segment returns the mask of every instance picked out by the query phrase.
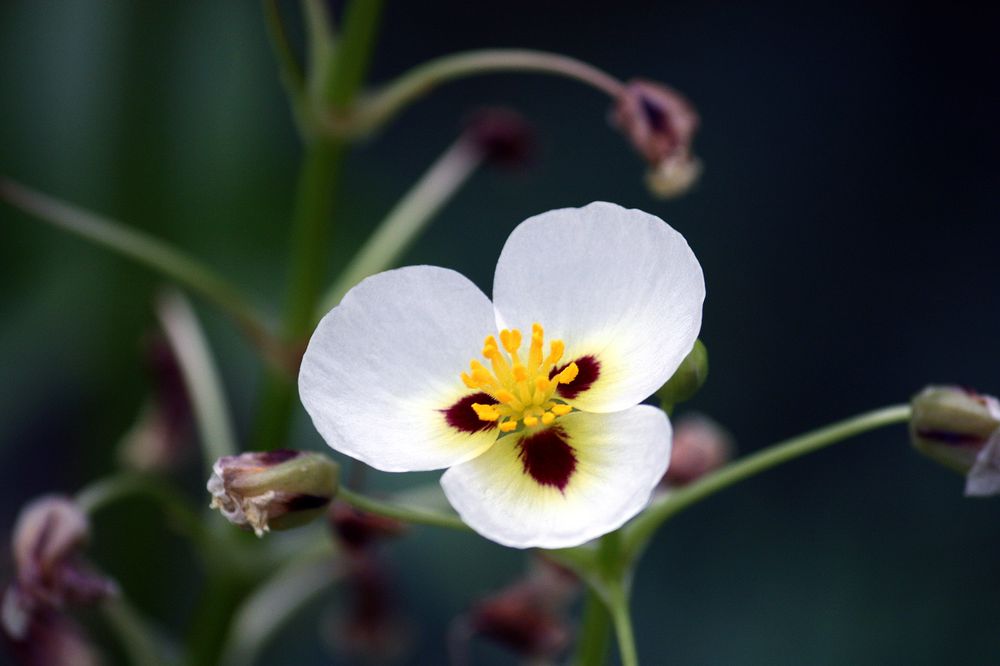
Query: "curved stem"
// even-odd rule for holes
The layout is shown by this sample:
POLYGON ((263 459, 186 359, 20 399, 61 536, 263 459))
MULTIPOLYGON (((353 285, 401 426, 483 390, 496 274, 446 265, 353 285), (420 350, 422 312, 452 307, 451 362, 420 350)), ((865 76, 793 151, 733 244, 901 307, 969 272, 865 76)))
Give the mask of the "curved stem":
POLYGON ((629 560, 634 560, 659 526, 668 519, 687 508, 738 482, 796 458, 816 451, 859 434, 885 426, 907 421, 910 416, 910 406, 903 404, 879 409, 858 415, 808 433, 778 443, 723 468, 689 485, 672 492, 653 504, 624 528, 625 553, 629 560))
POLYGON ((638 666, 638 660, 629 608, 628 596, 619 586, 610 590, 609 609, 614 627, 619 649, 619 653, 622 666, 638 666))
POLYGON ((452 144, 394 207, 321 299, 318 315, 322 315, 337 305, 349 289, 365 278, 393 266, 423 230, 431 219, 476 170, 483 160, 483 154, 467 136, 463 135, 452 144))
POLYGON ((588 587, 584 604, 583 616, 579 632, 579 637, 572 663, 576 666, 601 666, 605 663, 610 635, 611 617, 601 597, 592 589, 588 587))
POLYGON ((284 356, 281 346, 263 323, 263 317, 244 299, 239 290, 207 267, 161 240, 112 220, 83 210, 0 176, 0 199, 46 223, 75 234, 126 257, 186 287, 217 305, 233 319, 252 343, 260 349, 266 359, 279 366, 284 356))
POLYGON ((183 379, 195 415, 200 437, 206 477, 211 474, 216 460, 224 456, 236 455, 238 449, 229 418, 229 408, 208 345, 193 309, 179 292, 167 291, 157 302, 157 312, 170 346, 178 361, 183 379))
POLYGON ((584 83, 613 97, 620 95, 624 86, 622 82, 604 71, 577 59, 549 52, 523 49, 486 49, 457 53, 437 58, 416 67, 361 100, 354 112, 343 116, 332 114, 328 119, 328 128, 331 133, 340 135, 367 134, 379 128, 402 109, 443 83, 471 76, 496 72, 531 72, 566 77, 584 83))
POLYGON ((472 531, 458 516, 447 515, 424 509, 415 509, 381 501, 353 491, 343 486, 338 490, 337 497, 360 510, 410 523, 441 527, 463 531, 472 531))

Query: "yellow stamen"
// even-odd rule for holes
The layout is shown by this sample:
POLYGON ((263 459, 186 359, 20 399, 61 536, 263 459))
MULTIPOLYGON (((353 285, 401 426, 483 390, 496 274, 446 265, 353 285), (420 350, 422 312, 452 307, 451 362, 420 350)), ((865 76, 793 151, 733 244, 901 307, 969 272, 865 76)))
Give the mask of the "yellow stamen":
POLYGON ((499 424, 499 429, 504 432, 511 432, 517 429, 518 424, 516 420, 509 420, 499 424))
POLYGON ((500 414, 495 406, 475 403, 471 406, 476 413, 480 420, 489 421, 495 421, 500 418, 500 414))
POLYGON ((570 413, 573 409, 570 405, 564 404, 554 404, 550 409, 551 412, 557 416, 562 416, 570 413))

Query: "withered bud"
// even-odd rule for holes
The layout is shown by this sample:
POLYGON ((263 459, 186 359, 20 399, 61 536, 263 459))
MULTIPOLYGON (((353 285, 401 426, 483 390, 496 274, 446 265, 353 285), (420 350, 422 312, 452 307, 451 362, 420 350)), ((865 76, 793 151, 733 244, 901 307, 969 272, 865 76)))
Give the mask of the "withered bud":
POLYGON ((483 154, 487 161, 498 166, 509 168, 523 167, 531 161, 534 153, 535 145, 533 128, 521 114, 511 109, 503 108, 486 108, 477 111, 471 115, 467 123, 466 131, 475 145, 483 154))
POLYGON ((26 505, 19 516, 15 526, 12 546, 17 580, 6 589, 2 604, 2 623, 7 633, 14 638, 23 638, 30 628, 34 617, 42 608, 58 608, 67 603, 92 603, 118 593, 114 582, 92 571, 81 561, 80 554, 89 537, 89 525, 85 515, 76 504, 67 498, 56 496, 43 496, 26 505))
POLYGON ((638 79, 629 82, 618 97, 612 116, 612 122, 627 138, 638 153, 644 157, 650 168, 647 177, 647 184, 655 195, 666 198, 677 196, 685 192, 694 184, 701 172, 700 162, 692 155, 692 142, 699 125, 699 117, 692 104, 680 93, 662 84, 638 79))
POLYGON ((258 537, 271 530, 282 530, 302 525, 321 515, 337 492, 339 480, 339 465, 324 454, 291 450, 276 450, 267 452, 253 452, 220 458, 213 467, 213 473, 207 484, 208 491, 212 494, 211 508, 218 508, 224 517, 235 525, 252 528, 258 537))
POLYGON ((464 618, 469 633, 494 641, 525 657, 540 659, 553 659, 569 645, 572 631, 564 612, 579 590, 579 582, 574 575, 556 565, 540 560, 537 565, 526 578, 478 602, 464 618))
POLYGON ((398 520, 361 511, 341 501, 337 501, 332 504, 328 515, 331 528, 341 544, 350 551, 358 552, 381 540, 398 536, 405 531, 406 526, 398 520))
POLYGON ((734 450, 732 439, 728 432, 713 420, 704 415, 686 415, 675 422, 670 462, 662 483, 670 487, 678 487, 688 484, 725 465, 732 457, 734 450))
POLYGON ((911 400, 912 413, 910 423, 911 441, 916 449, 930 458, 966 476, 966 494, 982 496, 1000 493, 1000 404, 995 397, 980 394, 965 388, 953 386, 929 386, 911 400))
POLYGON ((175 467, 192 453, 192 431, 193 423, 190 403, 179 364, 173 351, 162 335, 152 335, 144 343, 143 353, 152 388, 151 394, 141 409, 134 424, 123 437, 119 447, 119 457, 122 463, 130 468, 145 472, 167 470, 175 467))
POLYGON ((7 636, 7 641, 16 663, 22 666, 97 666, 104 663, 99 653, 90 642, 78 625, 68 617, 49 608, 35 614, 22 637, 7 636))

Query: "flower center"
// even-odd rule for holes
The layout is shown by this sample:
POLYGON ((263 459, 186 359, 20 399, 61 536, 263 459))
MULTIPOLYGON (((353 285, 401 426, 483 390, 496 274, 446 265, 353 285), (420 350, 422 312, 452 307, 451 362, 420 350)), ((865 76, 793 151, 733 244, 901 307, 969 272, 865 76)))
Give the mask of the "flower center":
POLYGON ((475 403, 471 406, 481 421, 498 422, 498 428, 503 432, 512 432, 518 429, 520 423, 529 428, 539 424, 550 425, 556 418, 572 411, 572 407, 564 402, 552 399, 559 385, 573 382, 579 371, 575 361, 556 373, 554 371, 564 352, 564 343, 560 340, 551 340, 548 354, 544 356, 544 330, 536 322, 533 327, 527 359, 522 359, 519 354, 522 338, 520 330, 502 330, 499 337, 505 356, 493 335, 485 339, 482 356, 490 362, 490 369, 477 360, 470 362, 470 372, 461 374, 462 381, 468 388, 485 392, 496 400, 497 404, 475 403))

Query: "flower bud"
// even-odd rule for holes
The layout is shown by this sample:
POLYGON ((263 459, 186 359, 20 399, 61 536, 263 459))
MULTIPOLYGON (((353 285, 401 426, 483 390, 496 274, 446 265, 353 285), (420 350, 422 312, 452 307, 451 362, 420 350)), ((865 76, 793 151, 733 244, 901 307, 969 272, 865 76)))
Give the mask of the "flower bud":
POLYGON ((695 342, 694 346, 670 379, 656 393, 664 408, 669 410, 675 405, 688 400, 695 395, 707 379, 708 373, 708 358, 707 349, 699 338, 695 342))
POLYGON ((489 163, 506 168, 515 168, 523 166, 530 162, 534 151, 534 133, 531 126, 521 114, 511 109, 501 108, 486 108, 478 111, 469 118, 466 130, 475 145, 489 163))
POLYGON ((210 506, 219 509, 223 516, 233 524, 252 528, 258 537, 271 529, 280 530, 298 526, 310 521, 323 513, 338 490, 339 465, 323 454, 289 450, 277 450, 266 452, 253 452, 220 458, 215 464, 207 488, 213 497, 210 506))
POLYGON ((669 87, 649 81, 632 80, 618 97, 611 121, 628 139, 637 152, 644 157, 650 166, 647 183, 653 193, 658 196, 668 198, 682 194, 694 184, 701 171, 700 163, 691 153, 692 142, 699 125, 699 118, 693 106, 684 96, 669 87))
POLYGON ((404 524, 397 520, 359 510, 342 501, 333 502, 328 515, 331 528, 344 548, 351 552, 359 552, 371 545, 383 539, 395 537, 403 533, 406 528, 404 524))
POLYGON ((926 388, 911 400, 912 413, 910 423, 911 440, 916 449, 930 458, 967 476, 966 495, 990 495, 1000 493, 1000 402, 991 396, 981 395, 965 388, 950 386, 932 386, 926 388))
POLYGON ((670 487, 677 487, 685 485, 723 466, 731 459, 734 449, 731 436, 713 420, 701 415, 686 415, 675 422, 670 462, 662 483, 670 487))
POLYGON ((36 614, 22 637, 6 636, 8 645, 16 663, 22 666, 98 666, 105 662, 78 625, 68 617, 52 610, 45 610, 36 614))

